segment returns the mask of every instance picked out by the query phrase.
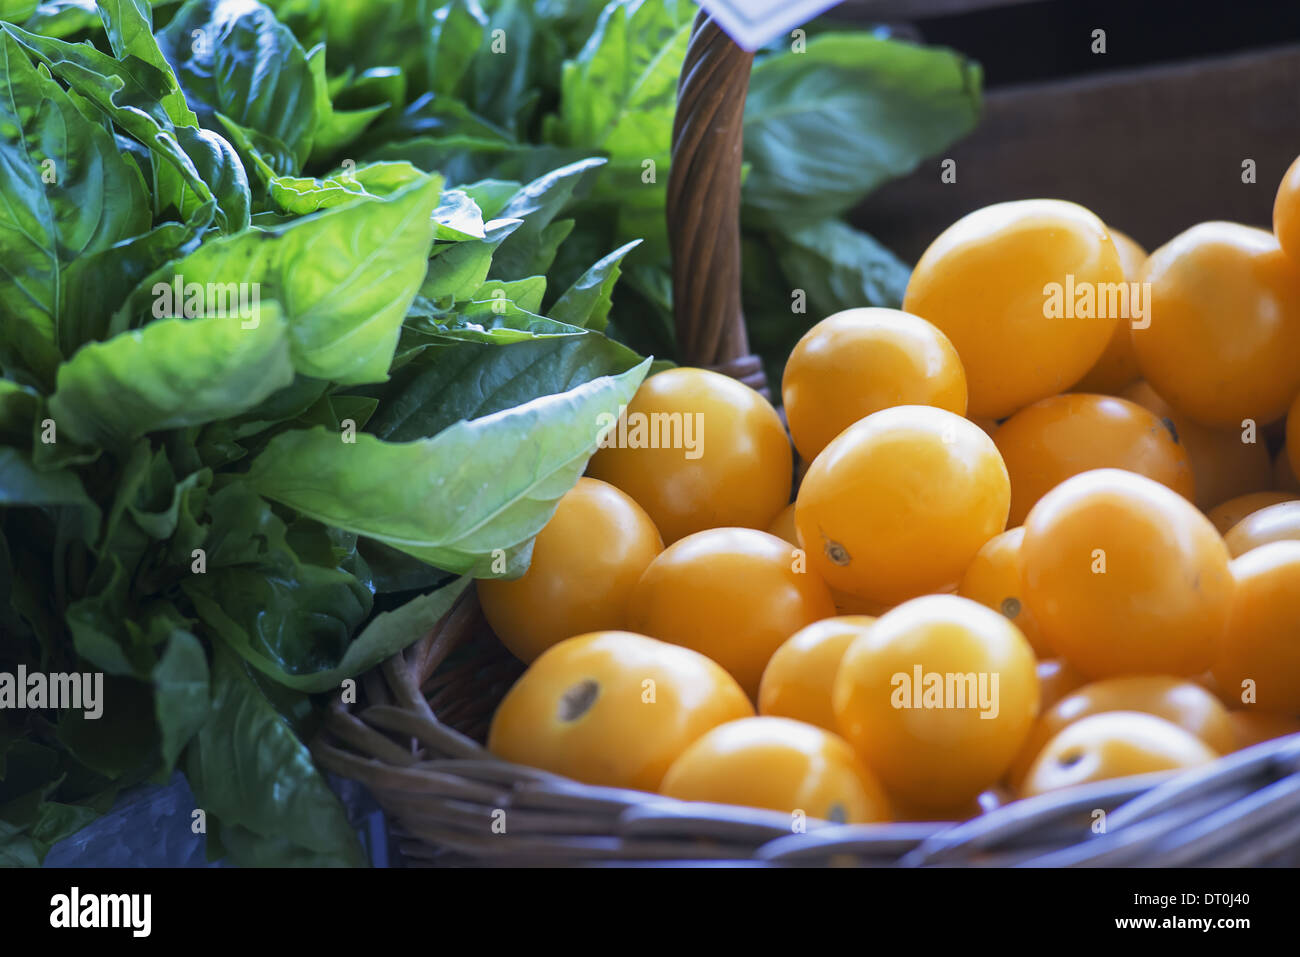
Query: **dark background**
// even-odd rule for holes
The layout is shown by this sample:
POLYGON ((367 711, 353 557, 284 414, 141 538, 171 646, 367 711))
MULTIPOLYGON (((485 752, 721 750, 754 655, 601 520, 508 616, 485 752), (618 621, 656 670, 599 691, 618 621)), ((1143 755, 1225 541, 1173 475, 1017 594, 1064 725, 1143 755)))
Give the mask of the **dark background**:
POLYGON ((910 176, 883 187, 854 212, 853 221, 912 262, 932 238, 960 216, 989 202, 1049 196, 1080 202, 1151 250, 1195 222, 1223 218, 1268 227, 1274 192, 1284 170, 1300 152, 1300 4, 1292 0, 1219 2, 1162 0, 851 0, 829 14, 837 21, 893 24, 904 35, 957 49, 983 64, 986 110, 974 132, 910 176), (941 184, 939 163, 945 156, 957 160, 957 183, 941 184), (1093 29, 1106 30, 1106 54, 1091 53, 1093 29), (1256 183, 1242 183, 1242 163, 1254 159, 1256 183))

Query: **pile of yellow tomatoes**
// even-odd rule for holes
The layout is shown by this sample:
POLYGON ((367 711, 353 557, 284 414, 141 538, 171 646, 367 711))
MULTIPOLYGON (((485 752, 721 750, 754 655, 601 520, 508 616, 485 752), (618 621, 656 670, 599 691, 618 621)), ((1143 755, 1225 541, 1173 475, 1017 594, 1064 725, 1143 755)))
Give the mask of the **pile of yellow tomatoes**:
POLYGON ((592 783, 841 822, 966 818, 1013 798, 1128 774, 1175 772, 1300 727, 1300 186, 1299 159, 1278 188, 1273 232, 1223 221, 1198 224, 1149 254, 1083 207, 1056 199, 1003 203, 970 213, 940 235, 917 263, 900 310, 863 307, 818 322, 789 355, 780 392, 786 421, 758 392, 712 371, 676 367, 648 378, 625 410, 616 441, 606 441, 536 540, 530 569, 520 579, 479 581, 479 601, 496 634, 528 667, 494 715, 488 747, 500 757, 592 783))

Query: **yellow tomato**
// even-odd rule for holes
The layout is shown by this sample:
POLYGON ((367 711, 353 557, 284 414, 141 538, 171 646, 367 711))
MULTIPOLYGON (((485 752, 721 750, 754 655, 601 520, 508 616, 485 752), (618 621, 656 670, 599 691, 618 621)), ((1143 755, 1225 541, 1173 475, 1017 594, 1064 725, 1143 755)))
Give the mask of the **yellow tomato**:
POLYGON ((816 574, 806 571, 803 553, 776 537, 753 529, 720 528, 693 534, 670 546, 651 562, 633 591, 629 606, 629 625, 636 631, 696 650, 714 660, 732 674, 751 697, 757 694, 762 673, 773 653, 792 634, 815 621, 836 615, 829 589, 816 574))
POLYGON ((777 537, 796 547, 800 547, 795 522, 795 505, 791 503, 779 513, 767 529, 768 533, 777 537))
POLYGON ((1243 710, 1231 712, 1229 716, 1237 735, 1235 751, 1280 737, 1300 733, 1300 720, 1288 716, 1243 710))
POLYGON ((1043 748, 1064 728, 1090 715, 1119 711, 1149 714, 1169 721, 1198 737, 1217 752, 1226 753, 1234 749, 1236 738, 1226 707, 1212 694, 1194 681, 1167 676, 1150 675, 1113 678, 1087 684, 1062 698, 1039 717, 1008 774, 1008 781, 1017 788, 1043 748))
POLYGON ((1063 697, 1086 684, 1088 679, 1063 659, 1051 658, 1038 661, 1037 669, 1040 691, 1040 711, 1045 712, 1063 697))
POLYGON ((922 406, 900 406, 876 412, 852 425, 831 442, 810 467, 796 499, 796 523, 811 566, 832 588, 878 602, 893 602, 954 586, 980 547, 1005 527, 1010 491, 1006 469, 991 439, 970 421, 945 410, 922 406))
POLYGON ((1204 425, 1241 428, 1244 419, 1253 419, 1261 426, 1281 417, 1300 388, 1300 278, 1300 269, 1285 257, 1271 232, 1233 223, 1212 222, 1195 225, 1152 253, 1143 270, 1143 281, 1150 283, 1150 326, 1131 332, 1142 375, 1171 406, 1204 425))
MULTIPOLYGON (((1273 470, 1273 487, 1277 490, 1300 495, 1300 481, 1292 467, 1289 454, 1289 443, 1284 442, 1274 461, 1273 470)), ((1294 417, 1288 416, 1288 428, 1293 427, 1289 424, 1293 421, 1300 421, 1300 417, 1294 417)))
POLYGON ((835 732, 838 728, 831 703, 832 687, 843 655, 849 644, 875 621, 874 617, 857 615, 827 618, 807 626, 794 634, 779 647, 770 660, 763 674, 758 695, 759 714, 795 719, 835 732))
POLYGON ((1253 707, 1259 710, 1292 715, 1300 714, 1300 541, 1281 541, 1262 545, 1233 560, 1231 568, 1235 586, 1225 638, 1213 669, 1219 684, 1225 688, 1253 688, 1255 696, 1253 707))
MULTIPOLYGON (((1117 323, 1105 350, 1094 366, 1072 389, 1077 392, 1116 395, 1140 375, 1130 333, 1131 321, 1122 320, 1117 323)), ((1120 258, 1124 279, 1130 283, 1138 281, 1148 253, 1129 236, 1111 227, 1109 232, 1120 258)))
POLYGON ((487 621, 508 649, 523 661, 531 662, 545 649, 566 638, 593 631, 622 628, 626 625, 627 605, 631 591, 650 562, 663 548, 659 533, 647 515, 629 496, 609 484, 585 477, 560 499, 553 517, 536 537, 529 569, 522 577, 511 581, 486 579, 477 582, 478 597, 487 621))
POLYGON ((1273 229, 1281 247, 1288 256, 1296 262, 1300 264, 1300 158, 1296 158, 1284 175, 1277 191, 1273 211, 1273 229))
POLYGON ((1159 483, 1125 470, 1103 469, 1075 475, 1045 495, 1028 515, 1022 549, 1024 597, 1045 642, 1083 673, 1095 678, 1129 674, 1195 675, 1209 667, 1227 617, 1232 586, 1227 549, 1214 527, 1191 503, 1159 483))
POLYGON ((1072 295, 1066 300, 1066 289, 1081 290, 1123 281, 1122 261, 1104 225, 1094 214, 1077 204, 1056 200, 1030 200, 995 204, 969 214, 944 231, 927 249, 912 272, 902 308, 931 322, 950 337, 966 370, 970 415, 1002 418, 1031 403, 1071 387, 1098 361, 1113 333, 1117 318, 1082 318, 1072 295), (1048 295, 1049 286, 1060 293, 1054 298, 1048 295))
POLYGON ((1235 525, 1225 534, 1224 539, 1231 555, 1236 558, 1253 549, 1274 541, 1300 541, 1300 501, 1292 501, 1266 507, 1248 515, 1235 525))
POLYGON ((1139 381, 1122 391, 1122 397, 1145 408, 1170 427, 1187 454, 1194 480, 1196 505, 1204 511, 1238 496, 1267 489, 1271 486, 1270 463, 1266 444, 1262 441, 1244 441, 1249 436, 1259 438, 1240 428, 1208 428, 1175 411, 1144 381, 1139 381))
POLYGON ((1290 407, 1286 424, 1286 436, 1284 445, 1287 450, 1288 460, 1291 470, 1291 477, 1293 481, 1300 473, 1300 391, 1298 391, 1290 407))
POLYGON ((626 632, 608 631, 573 637, 545 650, 507 693, 493 717, 488 740, 489 750, 505 760, 558 773, 589 784, 657 791, 667 769, 686 747, 716 725, 753 715, 748 697, 724 670, 704 656, 684 648, 626 632))
POLYGON ((873 601, 854 594, 831 589, 832 598, 839 616, 860 616, 877 617, 890 609, 897 603, 873 601))
POLYGON ((1225 689, 1221 687, 1211 671, 1207 670, 1191 679, 1208 691, 1230 710, 1241 707, 1242 703, 1231 689, 1225 689))
POLYGON ((842 738, 810 724, 779 717, 752 717, 720 725, 699 738, 679 756, 665 775, 660 792, 675 799, 757 807, 838 823, 866 823, 890 820, 888 800, 879 783, 842 738))
POLYGON ((1219 755, 1195 735, 1162 718, 1136 712, 1113 711, 1089 716, 1067 726, 1047 744, 1028 772, 1021 790, 1022 796, 1031 796, 1062 788, 1133 775, 1190 768, 1215 761, 1219 755))
POLYGON ((1022 525, 1030 509, 1042 496, 1070 476, 1098 468, 1120 468, 1147 476, 1191 500, 1196 496, 1189 457, 1172 430, 1146 409, 1118 397, 1072 393, 1046 398, 1016 413, 1000 426, 994 440, 1010 474, 1012 496, 1009 524, 1022 525))
POLYGON ((792 454, 788 437, 774 408, 758 393, 732 378, 700 368, 675 368, 653 375, 640 386, 616 428, 610 431, 588 465, 588 474, 622 489, 643 507, 669 544, 695 531, 721 526, 766 527, 791 497, 792 454))
POLYGON ((957 823, 970 820, 981 815, 985 810, 980 798, 970 799, 952 807, 939 808, 913 803, 896 795, 888 794, 894 822, 948 822, 957 823))
POLYGON ((908 803, 933 808, 950 808, 970 801, 1001 778, 1027 735, 1038 708, 1038 684, 1032 650, 1017 628, 1001 615, 971 600, 938 594, 911 600, 886 613, 848 646, 835 679, 832 702, 839 729, 890 791, 908 803))
POLYGON ((968 566, 958 586, 957 594, 975 601, 1001 613, 1016 624, 1038 656, 1050 655, 1051 651, 1038 636, 1036 623, 1024 603, 1022 595, 1021 548, 1024 536, 1024 527, 1017 527, 994 536, 983 545, 968 566))
POLYGON ((953 345, 943 333, 922 318, 889 308, 856 308, 836 313, 812 327, 800 340, 788 358, 782 381, 783 404, 793 441, 801 457, 811 461, 833 438, 855 421, 881 409, 902 405, 933 405, 964 416, 966 409, 966 377, 953 345))
POLYGON ((1224 502, 1208 511, 1207 516, 1215 527, 1221 534, 1225 534, 1249 515, 1269 507, 1289 502, 1300 501, 1300 494, 1275 491, 1264 491, 1243 495, 1224 502))

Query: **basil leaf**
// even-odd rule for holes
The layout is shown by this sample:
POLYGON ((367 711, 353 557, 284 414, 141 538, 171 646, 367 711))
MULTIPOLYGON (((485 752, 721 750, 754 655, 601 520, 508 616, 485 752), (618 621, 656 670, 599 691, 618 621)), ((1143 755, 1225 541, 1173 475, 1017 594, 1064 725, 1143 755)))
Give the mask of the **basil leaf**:
POLYGON ((82 255, 92 255, 150 227, 146 188, 134 162, 122 156, 112 136, 101 126, 86 119, 61 86, 33 66, 19 44, 8 34, 0 34, 0 73, 7 77, 7 95, 0 97, 0 124, 7 132, 0 140, 0 164, 6 172, 0 179, 0 244, 5 250, 0 259, 0 353, 6 367, 20 364, 40 381, 49 383, 59 360, 60 326, 65 322, 69 265, 82 255))
POLYGON ((640 244, 640 239, 625 245, 604 257, 587 270, 555 303, 550 310, 550 316, 557 321, 599 331, 604 331, 612 304, 613 288, 620 275, 620 263, 631 250, 640 244))
POLYGON ((142 330, 124 333, 107 341, 86 346, 59 369, 57 389, 50 400, 50 413, 57 423, 73 440, 117 449, 149 432, 195 425, 243 413, 293 380, 288 328, 273 304, 266 304, 256 322, 221 316, 195 320, 165 319, 151 323, 142 330))
POLYGON ((780 229, 844 213, 881 183, 912 171, 921 161, 970 131, 981 108, 981 74, 978 66, 955 52, 875 37, 864 33, 827 33, 809 40, 805 53, 775 56, 757 63, 751 74, 744 119, 744 153, 751 168, 742 188, 745 217, 780 229))
POLYGON ((549 518, 559 498, 576 482, 597 444, 601 414, 615 414, 634 392, 648 369, 648 361, 621 375, 599 378, 562 394, 539 398, 512 409, 452 426, 432 438, 396 444, 362 432, 351 445, 322 428, 281 433, 255 460, 247 478, 260 493, 327 524, 370 537, 444 569, 458 573, 486 573, 497 550, 506 553, 508 566, 522 570, 528 554, 522 552, 549 518))
POLYGON ((187 752, 186 775, 200 806, 220 822, 221 833, 235 828, 255 838, 248 843, 224 840, 233 852, 248 854, 259 840, 276 844, 278 862, 312 866, 360 866, 366 861, 343 808, 312 763, 309 752, 251 677, 240 659, 219 643, 214 652, 211 714, 187 752))
POLYGON ((306 53, 293 34, 268 8, 254 0, 189 0, 158 35, 160 50, 175 72, 189 104, 205 127, 217 130, 218 112, 239 124, 282 142, 291 150, 299 166, 306 161, 320 117, 314 84, 306 53))
POLYGON ((288 324, 294 368, 302 374, 346 384, 383 381, 392 358, 402 319, 424 277, 435 227, 431 216, 440 199, 440 181, 435 177, 411 184, 388 197, 349 204, 271 229, 215 239, 145 280, 115 317, 114 328, 124 328, 153 308, 153 288, 159 284, 247 284, 258 288, 261 299, 275 298, 281 305, 288 324))

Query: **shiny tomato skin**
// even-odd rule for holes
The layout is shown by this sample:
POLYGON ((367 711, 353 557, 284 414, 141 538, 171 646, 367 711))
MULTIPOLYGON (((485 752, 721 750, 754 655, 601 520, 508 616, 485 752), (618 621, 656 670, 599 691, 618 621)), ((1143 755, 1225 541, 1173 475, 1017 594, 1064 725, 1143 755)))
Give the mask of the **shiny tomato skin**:
POLYGON ((908 805, 941 809, 962 806, 999 781, 1029 732, 1038 707, 1039 688, 1032 649, 1016 627, 1003 616, 975 602, 957 596, 933 594, 906 602, 886 613, 848 646, 835 679, 832 704, 840 731, 893 795, 908 805))
POLYGON ((1121 397, 1145 408, 1164 423, 1187 453, 1195 489, 1195 503, 1203 512, 1239 496, 1269 489, 1272 481, 1267 445, 1257 433, 1239 428, 1214 428, 1205 426, 1174 410, 1143 380, 1122 389, 1121 397))
POLYGON ((1249 514, 1235 525, 1225 534, 1224 539, 1231 555, 1236 558, 1255 548, 1276 541, 1300 541, 1300 501, 1292 501, 1269 506, 1249 514))
POLYGON ((662 539, 647 514, 629 496, 609 484, 584 477, 559 501, 554 515, 535 540, 530 566, 522 577, 514 580, 482 579, 477 584, 478 599, 490 626, 507 647, 524 662, 531 662, 547 648, 572 635, 625 627, 630 592, 652 559, 662 551, 662 539))
POLYGON ((1004 529, 1011 491, 1005 467, 991 438, 971 422, 946 410, 923 406, 901 406, 879 411, 853 424, 828 445, 808 470, 796 500, 796 524, 811 567, 836 591, 850 593, 874 603, 893 604, 914 596, 953 589, 980 546, 1004 529))
POLYGON ((1174 432, 1146 409, 1118 397, 1079 393, 1069 393, 1044 399, 1014 414, 1000 426, 994 438, 1011 478, 1012 499, 1008 523, 1013 526, 1022 525, 1030 509, 1042 496, 1070 476, 1097 468, 1122 468, 1158 481, 1191 501, 1196 495, 1190 460, 1174 432))
POLYGON ((1296 263, 1300 265, 1300 157, 1298 157, 1286 171, 1278 188, 1273 209, 1273 231, 1284 253, 1296 263))
POLYGON ((1253 700, 1250 709, 1293 716, 1300 715, 1300 541, 1281 541, 1264 544, 1233 560, 1231 568, 1235 586, 1225 637, 1212 670, 1223 689, 1248 689, 1253 700))
POLYGON ((1068 318, 1049 315, 1049 283, 1064 290, 1068 282, 1080 289, 1123 282, 1123 266, 1105 225, 1085 207, 1059 200, 1039 199, 999 203, 974 211, 945 230, 922 255, 912 273, 903 301, 903 310, 924 318, 942 330, 956 347, 966 373, 970 416, 1000 419, 1036 401, 1068 389, 1092 368, 1109 343, 1118 318, 1068 318))
POLYGON ((1236 738, 1226 707, 1209 691, 1194 681, 1159 675, 1114 677, 1086 684, 1066 695, 1041 713, 1008 774, 1008 781, 1015 787, 1019 787, 1029 769, 1048 742, 1069 725, 1091 715, 1117 711, 1151 714, 1169 721, 1195 735, 1221 755, 1234 749, 1236 738))
MULTIPOLYGON (((1131 321, 1121 320, 1115 324, 1115 328, 1103 354, 1085 376, 1071 388, 1076 392, 1115 395, 1139 378, 1140 372, 1132 343, 1131 321)), ((1125 280, 1131 283, 1139 281, 1142 268, 1147 257, 1147 251, 1128 235, 1110 227, 1109 233, 1119 255, 1125 280)))
POLYGON ((630 595, 629 627, 656 638, 689 647, 711 658, 732 674, 751 697, 757 695, 761 678, 771 656, 788 637, 811 623, 836 614, 828 587, 809 569, 802 552, 768 533, 746 528, 719 528, 696 533, 674 543, 651 562, 630 595))
POLYGON ((1226 545, 1209 521, 1187 500, 1151 479, 1118 469, 1099 469, 1071 477, 1041 498, 1028 515, 1022 549, 1024 597, 1046 643, 1081 672, 1095 678, 1134 674, 1195 675, 1208 669, 1223 633, 1233 586, 1226 545))
POLYGON ((813 326, 798 342, 784 368, 782 387, 783 403, 793 442, 802 458, 812 460, 834 437, 857 420, 882 409, 900 405, 933 405, 964 416, 967 402, 965 374, 954 346, 942 332, 925 320, 902 311, 885 308, 857 308, 836 313, 813 326))
POLYGON ((1040 690, 1040 712, 1045 712, 1061 699, 1075 690, 1087 684, 1088 679, 1062 659, 1058 658, 1040 659, 1037 666, 1040 690))
POLYGON ((1242 495, 1221 503, 1208 511, 1207 516, 1221 534, 1226 534, 1239 523, 1249 516, 1266 508, 1285 503, 1300 501, 1300 494, 1280 491, 1262 491, 1242 495))
POLYGON ((758 697, 758 710, 761 715, 791 718, 834 732, 839 731, 831 701, 835 677, 844 653, 851 642, 874 623, 875 617, 861 615, 840 615, 815 622, 795 633, 780 646, 769 661, 762 677, 758 697))
POLYGON ((795 520, 795 503, 790 503, 780 512, 767 528, 767 532, 796 547, 800 547, 795 520))
POLYGON ((1270 232, 1234 223, 1211 222, 1195 225, 1152 253, 1143 269, 1143 282, 1150 284, 1150 326, 1131 332, 1142 376, 1174 409, 1210 427, 1240 427, 1247 418, 1262 426, 1283 417, 1300 386, 1300 287, 1300 266, 1289 261, 1270 232))
POLYGON ((1024 536, 1024 527, 1016 527, 1001 533, 988 540, 980 549, 965 571, 957 589, 960 596, 974 600, 1002 614, 1017 625, 1039 657, 1050 656, 1051 651, 1038 634, 1037 624, 1024 602, 1022 592, 1022 564, 1020 552, 1024 536))
POLYGON ((1028 772, 1020 793, 1028 797, 1067 787, 1128 776, 1187 769, 1210 763, 1219 757, 1218 753, 1193 734, 1162 718, 1137 712, 1114 711, 1092 715, 1067 726, 1048 742, 1028 772))
POLYGON ((882 822, 890 819, 889 801, 877 780, 843 739, 835 734, 802 722, 780 717, 745 718, 715 727, 686 748, 666 773, 660 792, 680 800, 742 805, 784 812, 799 822, 808 817, 843 824, 882 822))
POLYGON ((502 759, 564 775, 589 784, 657 791, 667 769, 683 750, 713 726, 753 715, 752 706, 743 691, 723 669, 699 653, 636 634, 608 630, 566 639, 541 654, 507 693, 492 719, 487 748, 502 759))
POLYGON ((626 408, 622 426, 611 430, 589 463, 587 474, 622 489, 644 508, 668 544, 696 531, 725 526, 765 528, 790 500, 793 463, 790 441, 775 409, 759 393, 732 378, 709 370, 682 367, 662 371, 646 379, 626 408))

